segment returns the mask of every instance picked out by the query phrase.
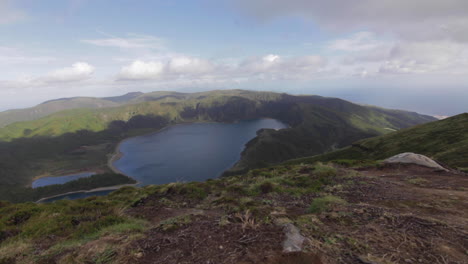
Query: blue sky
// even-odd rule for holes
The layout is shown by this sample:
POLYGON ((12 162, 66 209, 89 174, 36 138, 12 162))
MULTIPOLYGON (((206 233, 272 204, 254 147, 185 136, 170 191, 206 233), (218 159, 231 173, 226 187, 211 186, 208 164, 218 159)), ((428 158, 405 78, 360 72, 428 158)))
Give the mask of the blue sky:
POLYGON ((109 96, 134 91, 145 92, 159 90, 194 91, 235 88, 278 91, 296 94, 314 94, 338 97, 360 103, 411 110, 434 115, 451 115, 468 111, 468 32, 468 1, 456 0, 391 0, 351 0, 347 1, 331 0, 326 2, 315 0, 183 0, 138 1, 122 0, 49 0, 45 1, 23 0, 0 0, 0 110, 32 106, 45 100, 61 97, 80 96, 109 96))

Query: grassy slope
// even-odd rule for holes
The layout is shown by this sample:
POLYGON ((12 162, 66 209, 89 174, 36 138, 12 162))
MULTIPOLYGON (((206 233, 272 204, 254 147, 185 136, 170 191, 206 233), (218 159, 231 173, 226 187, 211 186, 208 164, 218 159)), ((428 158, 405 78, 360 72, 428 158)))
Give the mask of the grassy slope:
POLYGON ((97 98, 81 97, 77 97, 75 98, 61 99, 45 102, 34 107, 23 109, 18 109, 0 112, 0 128, 16 122, 36 120, 54 113, 68 109, 89 108, 89 109, 102 108, 117 106, 120 104, 110 101, 97 98))
POLYGON ((413 152, 426 155, 441 162, 453 167, 468 168, 468 113, 464 113, 459 115, 442 120, 419 125, 377 137, 363 140, 356 142, 350 146, 337 151, 317 156, 288 161, 288 163, 296 163, 318 161, 326 161, 340 159, 354 159, 358 160, 367 159, 375 160, 384 159, 403 152, 413 152))
MULTIPOLYGON (((396 180, 392 177, 376 177, 372 175, 363 175, 356 171, 320 164, 302 164, 298 165, 285 165, 251 171, 244 175, 223 178, 200 183, 177 183, 141 188, 125 187, 105 197, 96 197, 70 201, 64 200, 49 204, 38 204, 28 203, 18 204, 0 203, 0 263, 90 263, 173 263, 172 257, 177 257, 177 262, 192 263, 206 263, 206 259, 221 258, 217 263, 225 263, 227 256, 239 258, 228 263, 252 263, 241 259, 245 256, 281 254, 282 228, 277 224, 290 222, 296 225, 307 239, 305 251, 312 254, 320 253, 327 263, 404 263, 408 262, 435 263, 438 255, 443 255, 445 261, 456 263, 466 256, 460 240, 467 228, 457 221, 466 215, 461 195, 466 195, 466 184, 459 175, 432 175, 433 181, 428 178, 424 181, 396 180), (255 251, 255 245, 273 244, 276 251, 255 251), (262 240, 265 231, 278 233, 276 240, 262 240), (200 237, 213 236, 223 234, 200 244, 200 237), (431 186, 449 181, 449 186, 431 186), (214 239, 215 246, 205 244, 214 239)), ((253 263, 315 263, 310 261, 301 262, 264 259, 253 263)), ((392 172, 401 175, 401 169, 392 172)))
MULTIPOLYGON (((396 130, 435 120, 434 118, 409 112, 383 109, 376 110, 371 107, 365 107, 334 98, 327 98, 316 96, 307 96, 303 97, 290 97, 286 99, 295 102, 289 111, 289 115, 285 119, 301 120, 293 128, 279 131, 265 130, 256 138, 249 142, 240 160, 231 170, 232 172, 243 171, 247 168, 261 167, 270 164, 274 164, 294 157, 309 156, 323 153, 347 146, 360 139, 366 138, 388 133, 392 130, 396 130)), ((277 118, 281 120, 283 115, 279 114, 277 118)))

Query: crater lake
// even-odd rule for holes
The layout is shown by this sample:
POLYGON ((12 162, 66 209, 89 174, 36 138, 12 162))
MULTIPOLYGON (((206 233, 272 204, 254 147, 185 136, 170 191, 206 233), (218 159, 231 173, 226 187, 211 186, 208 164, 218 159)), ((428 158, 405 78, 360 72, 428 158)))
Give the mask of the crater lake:
POLYGON ((263 128, 276 129, 282 129, 288 127, 283 123, 274 119, 255 119, 253 120, 246 120, 234 123, 195 123, 175 125, 155 133, 127 139, 118 146, 122 157, 111 164, 117 170, 137 180, 140 186, 152 184, 163 184, 173 182, 203 181, 212 178, 217 178, 226 170, 233 166, 239 159, 246 143, 255 137, 258 130, 263 128))
MULTIPOLYGON (((230 168, 239 160, 246 143, 256 137, 257 132, 261 129, 282 129, 288 126, 276 119, 254 119, 241 121, 234 123, 194 123, 174 125, 157 132, 127 139, 119 144, 118 149, 120 158, 111 163, 114 169, 138 181, 140 186, 178 182, 202 181, 219 177, 224 171, 230 168)), ((76 199, 99 195, 105 195, 114 190, 78 192, 60 195, 49 198, 42 199, 41 202, 46 203, 62 199, 76 199)), ((51 177, 47 179, 47 184, 60 184, 64 182, 63 176, 51 177)))

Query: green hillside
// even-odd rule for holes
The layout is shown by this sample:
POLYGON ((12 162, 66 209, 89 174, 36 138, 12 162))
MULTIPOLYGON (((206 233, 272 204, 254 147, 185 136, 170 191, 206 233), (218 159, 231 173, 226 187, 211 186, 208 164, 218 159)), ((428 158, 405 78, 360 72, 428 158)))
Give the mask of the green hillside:
MULTIPOLYGON (((309 121, 314 119, 322 119, 326 116, 318 116, 322 112, 330 112, 326 115, 335 115, 331 119, 340 118, 358 129, 367 131, 374 134, 384 133, 424 122, 435 120, 431 117, 403 111, 379 109, 357 105, 340 99, 315 96, 296 96, 267 92, 255 92, 239 90, 222 90, 189 94, 170 92, 156 92, 135 96, 124 105, 118 106, 111 102, 113 107, 91 109, 87 106, 75 106, 70 110, 61 111, 36 120, 24 122, 17 122, 0 129, 0 139, 6 141, 16 138, 39 136, 55 136, 84 129, 92 131, 103 131, 112 121, 119 120, 126 121, 137 115, 159 115, 167 117, 175 122, 188 121, 216 121, 227 122, 247 118, 254 118, 262 116, 279 118, 283 115, 283 121, 291 125, 304 121, 309 121), (216 110, 226 111, 217 115, 216 110)), ((52 104, 54 100, 44 104, 52 104)), ((64 98, 56 101, 62 102, 64 98)), ((73 99, 72 102, 79 99, 73 99)))
POLYGON ((333 152, 322 155, 290 161, 290 163, 298 163, 307 161, 311 162, 316 161, 325 161, 341 159, 352 159, 361 160, 365 159, 376 160, 387 158, 400 153, 407 152, 413 152, 426 155, 449 166, 457 168, 468 168, 468 113, 465 113, 442 120, 419 125, 373 138, 361 140, 354 143, 350 146, 333 152))
POLYGON ((35 120, 49 115, 58 112, 69 109, 73 109, 86 108, 90 109, 111 107, 120 105, 118 103, 107 100, 97 98, 85 97, 78 97, 74 98, 67 98, 48 101, 31 108, 10 110, 8 111, 0 112, 0 128, 16 122, 27 121, 35 120))
POLYGON ((188 94, 161 92, 139 95, 131 99, 132 103, 116 107, 97 109, 74 109, 58 112, 37 120, 14 123, 0 129, 0 170, 0 190, 21 186, 28 187, 34 177, 41 176, 62 175, 85 170, 108 172, 107 162, 119 141, 129 137, 159 130, 165 126, 185 122, 232 122, 245 119, 266 118, 275 118, 289 125, 289 128, 277 131, 273 130, 263 130, 258 133, 258 137, 248 143, 238 163, 227 174, 239 174, 252 168, 263 167, 290 159, 324 153, 346 146, 355 141, 433 120, 431 117, 409 112, 380 109, 362 106, 338 99, 315 96, 296 96, 267 92, 255 92, 239 90, 228 90, 188 94), (133 100, 143 100, 139 104, 133 100))

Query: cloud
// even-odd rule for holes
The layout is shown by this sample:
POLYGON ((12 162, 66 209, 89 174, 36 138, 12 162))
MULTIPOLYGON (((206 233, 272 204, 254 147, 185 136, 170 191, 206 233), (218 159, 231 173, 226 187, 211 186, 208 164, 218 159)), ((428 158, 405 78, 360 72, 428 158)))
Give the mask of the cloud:
POLYGON ((25 18, 26 18, 26 14, 22 11, 12 7, 11 2, 13 1, 7 0, 0 0, 0 25, 5 24, 10 24, 21 20, 25 18))
POLYGON ((179 55, 171 56, 152 61, 135 60, 129 65, 123 67, 117 77, 118 80, 132 80, 167 79, 175 79, 183 77, 186 78, 198 78, 208 74, 219 74, 221 71, 216 64, 210 61, 194 57, 179 55))
POLYGON ((165 65, 161 62, 148 62, 137 60, 131 64, 122 68, 120 73, 117 79, 124 80, 138 80, 157 79, 162 75, 165 70, 165 65))
POLYGON ((365 29, 379 33, 392 33, 409 40, 423 40, 446 39, 468 43, 468 1, 464 0, 361 0, 330 0, 326 1, 316 0, 237 0, 233 3, 243 11, 254 17, 264 20, 285 16, 299 16, 313 21, 324 28, 340 31, 352 31, 365 29))
POLYGON ((311 79, 318 73, 323 70, 327 64, 327 60, 321 56, 312 55, 306 56, 290 57, 284 58, 278 55, 270 54, 263 57, 255 57, 249 58, 242 62, 237 71, 243 73, 247 76, 274 79, 311 79))
POLYGON ((80 90, 93 82, 89 82, 81 83, 91 78, 95 68, 90 64, 83 62, 76 62, 71 67, 67 67, 55 70, 41 76, 22 75, 13 80, 0 80, 0 91, 9 92, 14 92, 25 91, 34 89, 34 94, 41 93, 43 91, 47 91, 59 89, 65 90, 72 89, 72 90, 77 88, 76 84, 80 83, 80 90))
POLYGON ((43 77, 39 78, 38 80, 48 83, 59 82, 73 82, 82 81, 90 78, 94 72, 95 68, 91 65, 85 62, 75 62, 72 66, 56 70, 51 72, 43 77))
POLYGON ((367 76, 403 74, 431 74, 435 73, 448 75, 468 73, 468 43, 457 42, 450 40, 407 40, 403 39, 397 40, 384 40, 378 39, 377 35, 369 32, 359 32, 347 38, 340 39, 329 42, 327 48, 332 51, 338 51, 342 52, 334 57, 341 58, 341 68, 358 66, 366 71, 366 74, 361 74, 362 70, 358 74, 354 71, 353 76, 367 76))
POLYGON ((122 38, 111 36, 110 38, 98 39, 89 39, 81 40, 81 42, 93 45, 104 47, 111 47, 125 49, 155 49, 160 50, 165 48, 164 41, 163 39, 152 36, 146 35, 140 35, 132 34, 128 37, 122 38))
POLYGON ((361 51, 374 49, 379 48, 385 43, 376 40, 374 33, 370 32, 358 32, 353 35, 349 38, 340 39, 334 40, 329 43, 328 48, 332 50, 345 51, 361 51))
POLYGON ((311 79, 327 65, 327 61, 322 56, 305 56, 285 58, 274 54, 270 54, 260 57, 252 57, 244 59, 237 63, 223 63, 187 56, 179 55, 166 59, 156 60, 150 61, 136 60, 129 65, 123 67, 117 77, 118 80, 168 80, 183 79, 190 80, 209 79, 213 80, 264 79, 311 79))
POLYGON ((176 56, 169 61, 167 66, 170 73, 179 74, 202 74, 214 71, 216 67, 213 62, 208 61, 203 59, 185 56, 176 56))
POLYGON ((381 66, 379 70, 380 73, 394 74, 405 73, 425 73, 464 74, 468 73, 468 45, 446 41, 429 41, 425 42, 399 42, 393 46, 386 61, 381 66))

